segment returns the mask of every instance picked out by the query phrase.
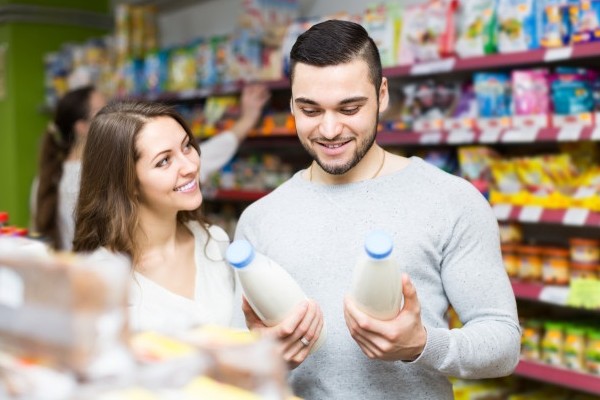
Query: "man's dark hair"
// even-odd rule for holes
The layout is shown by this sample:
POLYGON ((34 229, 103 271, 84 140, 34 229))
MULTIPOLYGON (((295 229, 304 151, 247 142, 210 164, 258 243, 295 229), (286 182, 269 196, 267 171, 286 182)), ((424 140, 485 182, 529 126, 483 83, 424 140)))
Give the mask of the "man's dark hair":
POLYGON ((339 20, 330 20, 316 24, 298 37, 290 53, 290 81, 293 82, 296 62, 321 67, 332 66, 350 62, 356 59, 362 59, 367 63, 369 70, 369 77, 378 95, 382 80, 382 67, 379 52, 374 42, 362 26, 354 22, 339 20))

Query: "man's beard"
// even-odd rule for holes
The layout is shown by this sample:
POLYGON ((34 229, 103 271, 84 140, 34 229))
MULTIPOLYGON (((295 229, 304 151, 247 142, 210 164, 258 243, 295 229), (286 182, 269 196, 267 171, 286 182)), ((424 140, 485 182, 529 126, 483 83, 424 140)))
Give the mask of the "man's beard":
POLYGON ((348 172, 358 164, 373 145, 376 139, 379 116, 378 111, 375 123, 370 137, 368 137, 366 142, 361 142, 361 143, 355 153, 353 158, 343 165, 327 165, 321 162, 315 151, 303 142, 301 141, 302 145, 312 158, 319 166, 324 171, 332 175, 342 175, 348 172))

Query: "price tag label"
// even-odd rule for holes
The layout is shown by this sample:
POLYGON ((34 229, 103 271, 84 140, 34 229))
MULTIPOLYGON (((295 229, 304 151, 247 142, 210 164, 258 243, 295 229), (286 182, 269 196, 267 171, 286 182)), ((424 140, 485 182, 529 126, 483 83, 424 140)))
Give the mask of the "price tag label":
POLYGON ((451 71, 454 67, 456 59, 452 58, 443 59, 429 62, 424 62, 416 64, 411 67, 410 74, 413 75, 423 75, 447 72, 451 71))
POLYGON ((557 136, 557 140, 562 142, 563 141, 578 141, 582 135, 583 126, 579 124, 574 124, 561 128, 557 136))
POLYGON ((447 140, 448 144, 454 144, 473 143, 475 138, 475 133, 471 130, 454 130, 449 133, 447 140))
POLYGON ((425 145, 437 144, 441 143, 442 139, 442 133, 440 132, 425 132, 420 135, 419 139, 419 143, 425 145))
POLYGON ((540 302, 541 301, 564 306, 567 304, 567 299, 569 295, 569 288, 562 286, 545 286, 541 291, 539 297, 540 302))
POLYGON ((519 214, 518 220, 521 222, 525 222, 534 223, 540 222, 542 213, 544 208, 531 206, 527 206, 522 208, 519 214))
POLYGON ((573 225, 580 226, 584 225, 587 220, 589 213, 588 209, 576 208, 569 208, 566 212, 563 218, 563 224, 568 225, 573 225))
POLYGON ((547 62, 561 60, 569 59, 572 55, 573 49, 572 47, 563 47, 559 48, 549 49, 544 53, 544 61, 547 62))
POLYGON ((570 280, 569 294, 567 300, 567 305, 574 307, 590 309, 600 309, 600 280, 580 278, 570 280))
POLYGON ((503 130, 503 129, 499 128, 497 129, 487 129, 480 134, 479 138, 479 142, 484 143, 498 143, 500 140, 500 136, 503 130))
POLYGON ((502 138, 502 142, 509 143, 520 143, 533 142, 536 138, 539 130, 536 128, 523 128, 521 129, 511 129, 506 131, 502 138))
POLYGON ((499 221, 504 221, 508 220, 512 209, 512 206, 509 204, 497 204, 493 206, 493 210, 496 217, 499 221))

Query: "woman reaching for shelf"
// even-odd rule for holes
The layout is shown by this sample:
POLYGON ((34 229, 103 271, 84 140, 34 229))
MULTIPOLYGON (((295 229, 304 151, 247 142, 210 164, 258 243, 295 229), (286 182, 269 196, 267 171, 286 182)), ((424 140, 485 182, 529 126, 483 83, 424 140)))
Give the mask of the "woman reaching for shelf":
POLYGON ((171 108, 163 105, 134 102, 119 102, 108 106, 99 112, 92 122, 83 156, 80 193, 75 214, 75 231, 74 250, 78 252, 94 252, 99 259, 109 253, 123 253, 131 259, 133 270, 130 301, 130 321, 134 330, 179 330, 206 323, 228 326, 231 322, 234 292, 234 278, 222 255, 229 242, 228 236, 221 228, 209 224, 201 213, 202 195, 200 190, 201 158, 197 142, 182 117, 171 108))

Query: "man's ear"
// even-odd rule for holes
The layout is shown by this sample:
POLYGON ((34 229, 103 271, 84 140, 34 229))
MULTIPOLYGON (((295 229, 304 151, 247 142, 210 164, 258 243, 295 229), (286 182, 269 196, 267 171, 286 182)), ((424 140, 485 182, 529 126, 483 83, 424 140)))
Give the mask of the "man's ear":
POLYGON ((382 80, 379 92, 379 113, 383 113, 388 108, 389 102, 389 94, 388 83, 387 78, 383 77, 382 76, 382 80))

